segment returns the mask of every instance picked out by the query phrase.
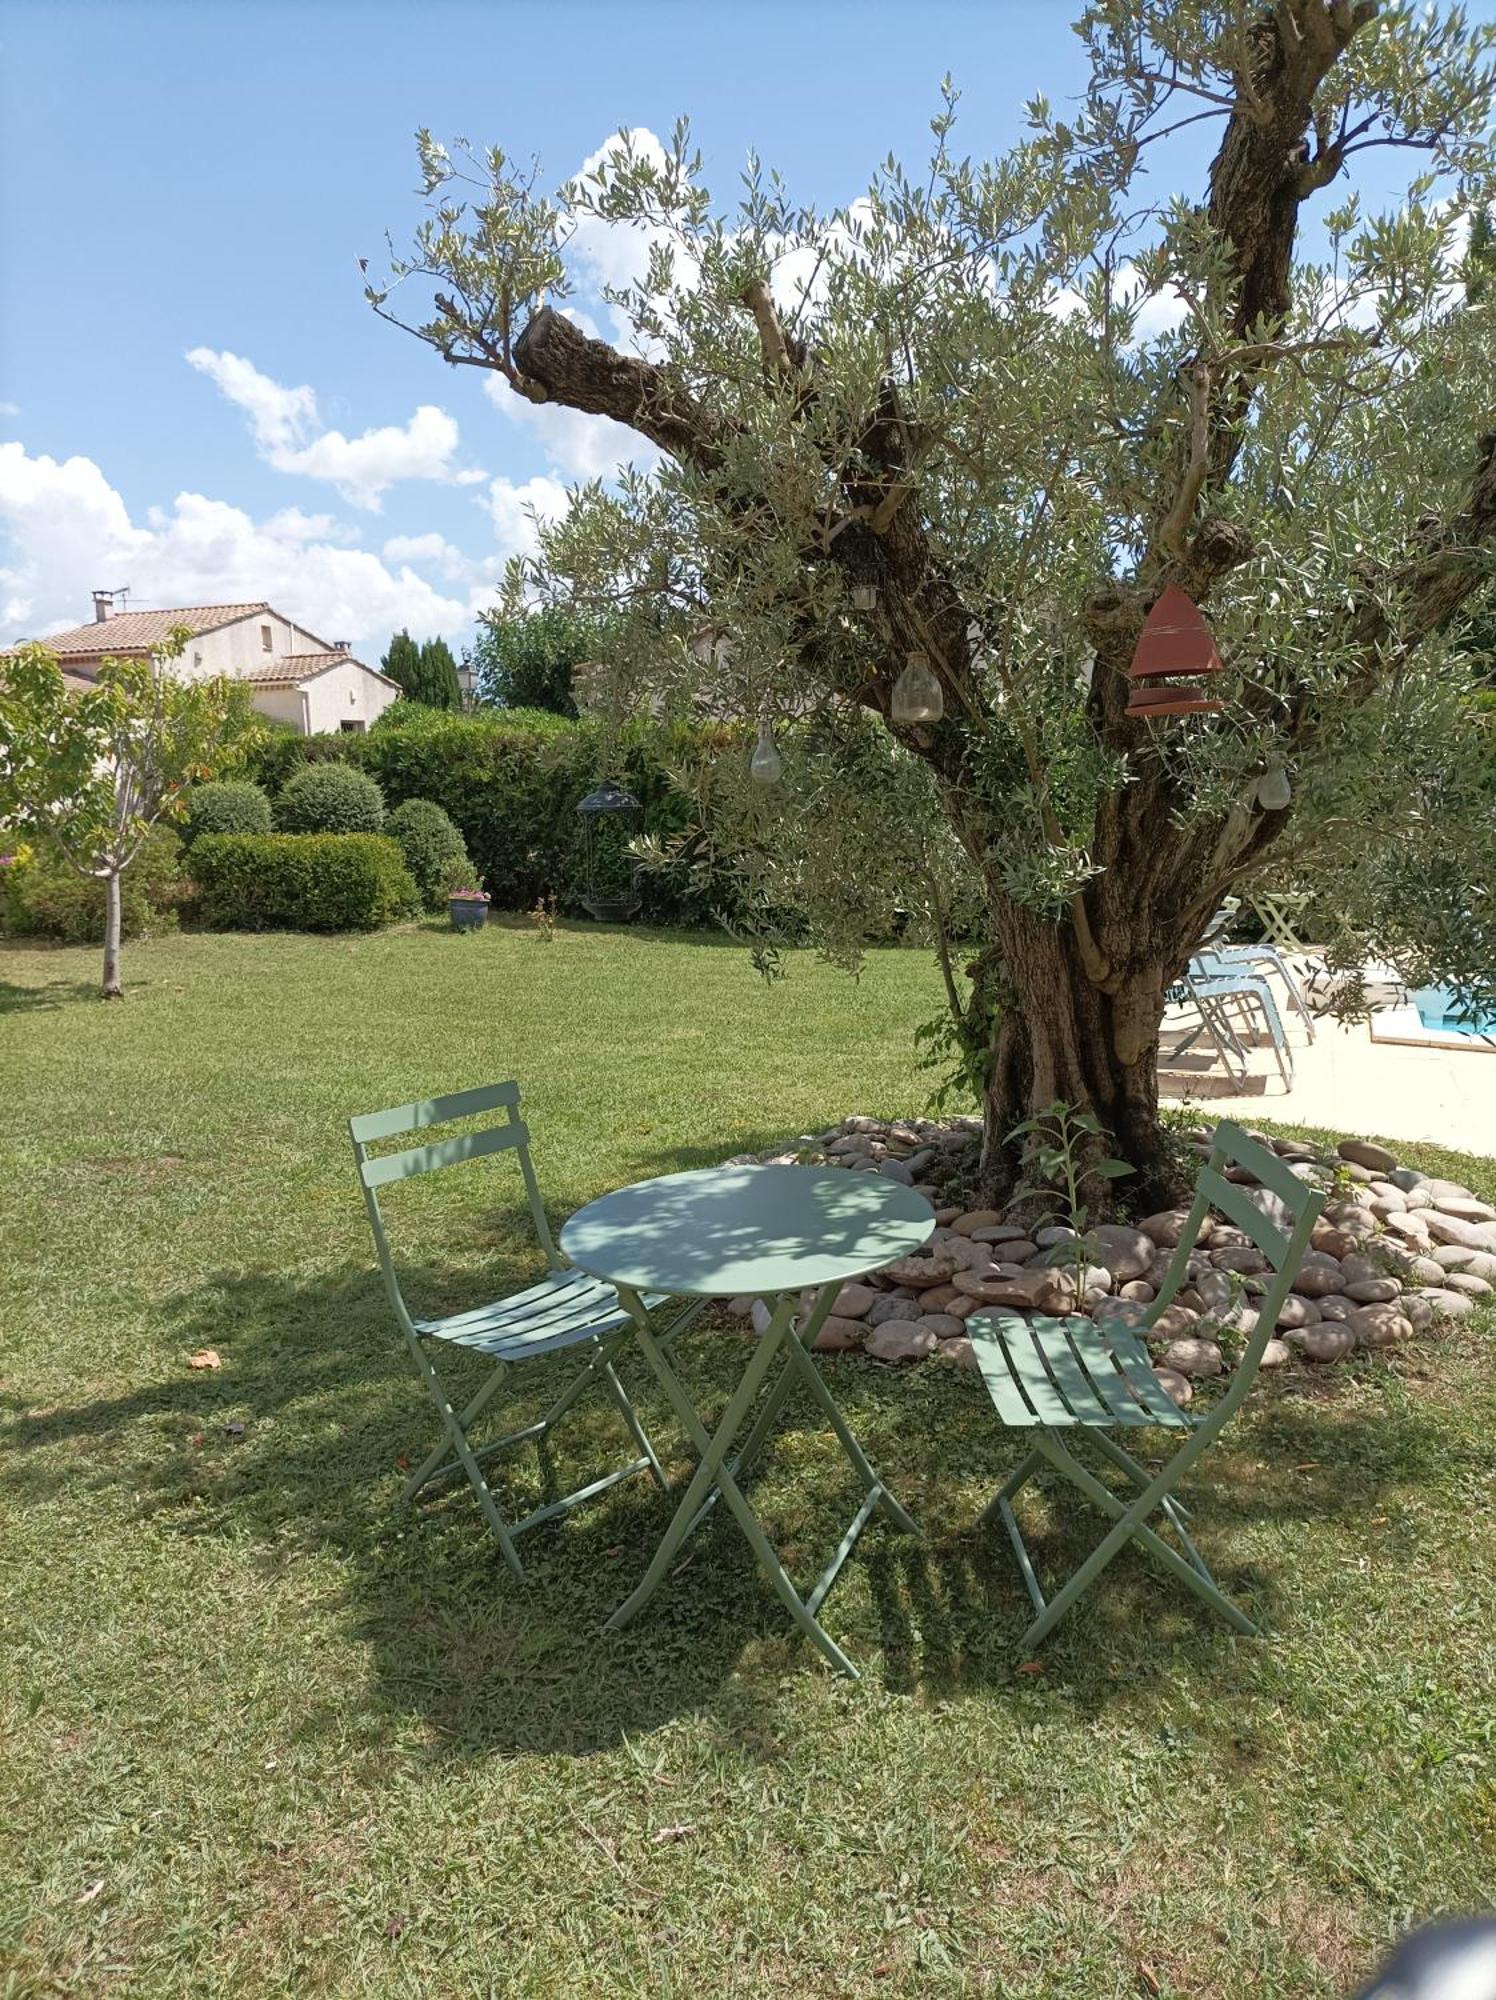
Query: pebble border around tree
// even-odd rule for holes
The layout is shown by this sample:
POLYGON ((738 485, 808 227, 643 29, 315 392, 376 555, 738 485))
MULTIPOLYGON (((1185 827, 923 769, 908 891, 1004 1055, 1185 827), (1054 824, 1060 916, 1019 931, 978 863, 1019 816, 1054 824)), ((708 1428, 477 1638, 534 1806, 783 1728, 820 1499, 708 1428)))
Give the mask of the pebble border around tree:
MULTIPOLYGON (((938 1226, 922 1251, 845 1286, 814 1344, 822 1352, 860 1351, 887 1363, 941 1359, 972 1370, 978 1364, 963 1324, 971 1313, 995 1306, 1026 1314, 1074 1311, 1074 1270, 1057 1268, 1075 1231, 1058 1224, 1029 1231, 1011 1214, 947 1199, 944 1190, 973 1176, 981 1121, 882 1120, 857 1115, 767 1154, 736 1156, 726 1164, 815 1162, 884 1175, 930 1198, 938 1226)), ((1345 1139, 1333 1157, 1306 1143, 1252 1132, 1308 1181, 1342 1187, 1327 1205, 1263 1358, 1263 1367, 1341 1361, 1357 1351, 1397 1347, 1442 1318, 1463 1316, 1496 1290, 1496 1209, 1458 1184, 1401 1165, 1393 1153, 1369 1140, 1345 1139)), ((1226 1375, 1256 1321, 1251 1298, 1265 1288, 1268 1262, 1239 1229, 1206 1216, 1185 1287, 1148 1333, 1156 1375, 1177 1404, 1191 1400, 1194 1381, 1226 1375)), ((1080 1308, 1099 1324, 1139 1325, 1153 1300, 1188 1216, 1180 1207, 1144 1217, 1134 1225, 1100 1224, 1089 1232, 1097 1254, 1085 1271, 1080 1308)), ((740 1297, 728 1309, 761 1332, 769 1320, 762 1302, 740 1297)), ((1192 1128, 1188 1143, 1203 1157, 1209 1153, 1209 1129, 1192 1128)), ((1263 1189, 1255 1198, 1272 1214, 1277 1198, 1263 1189)), ((1246 1170, 1232 1169, 1230 1179, 1256 1187, 1246 1170)))

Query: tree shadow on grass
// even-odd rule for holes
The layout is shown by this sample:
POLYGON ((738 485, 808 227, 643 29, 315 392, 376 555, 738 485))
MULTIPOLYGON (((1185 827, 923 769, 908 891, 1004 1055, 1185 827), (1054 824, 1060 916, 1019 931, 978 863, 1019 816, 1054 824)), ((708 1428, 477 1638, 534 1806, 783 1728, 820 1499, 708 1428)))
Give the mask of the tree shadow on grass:
MULTIPOLYGON (((221 1275, 167 1303, 155 1352, 157 1377, 130 1393, 34 1412, 0 1409, 0 1492, 22 1507, 91 1488, 125 1495, 157 1534, 230 1538, 276 1576, 301 1555, 334 1554, 356 1638, 368 1646, 392 1731, 415 1711, 428 1719, 439 1758, 534 1752, 587 1753, 691 1712, 710 1711, 723 1735, 750 1753, 789 1675, 824 1671, 792 1627, 724 1507, 717 1508, 641 1615, 623 1633, 603 1635, 603 1621, 641 1577, 672 1513, 693 1459, 640 1360, 631 1356, 624 1375, 673 1483, 668 1495, 640 1477, 521 1540, 526 1579, 511 1578, 464 1481, 436 1504, 401 1505, 402 1465, 425 1455, 436 1426, 373 1273, 302 1278, 267 1272, 221 1275), (186 1355, 209 1346, 222 1368, 189 1373, 186 1355)), ((853 1356, 829 1364, 835 1396, 870 1456, 927 1532, 921 1541, 874 1523, 826 1607, 827 1627, 864 1670, 895 1691, 1005 1698, 1021 1685, 1017 1644, 1030 1613, 1003 1535, 972 1523, 1022 1444, 997 1428, 979 1382, 939 1363, 904 1375, 853 1356)), ((1195 1481, 1200 1538, 1223 1583, 1273 1628, 1278 1580, 1231 1557, 1237 1524, 1365 1519, 1390 1483, 1449 1468, 1453 1445, 1432 1410, 1372 1408, 1328 1454, 1319 1412, 1282 1403, 1252 1422, 1246 1452, 1218 1448, 1195 1481)), ((1056 1710, 1092 1718, 1118 1697, 1183 1675, 1226 1689, 1239 1674, 1233 1634, 1140 1556, 1122 1556, 1048 1648, 1046 1698, 1056 1710)), ((860 1495, 818 1419, 791 1405, 780 1450, 754 1484, 755 1504, 802 1588, 830 1554, 860 1495)), ((620 1463, 631 1451, 614 1409, 591 1395, 553 1436, 554 1454, 522 1447, 495 1480, 510 1516, 620 1463)), ((742 1328, 723 1325, 684 1337, 678 1363, 711 1424, 747 1358, 742 1328)), ((1050 1574, 1069 1572, 1103 1533, 1098 1517, 1068 1502, 1036 1509, 1035 1556, 1050 1574)), ((518 1373, 531 1412, 555 1395, 577 1360, 562 1356, 518 1373)), ((484 1366, 458 1364, 454 1401, 485 1379, 484 1366)))
POLYGON ((39 984, 19 985, 0 980, 0 1015, 56 1010, 85 1001, 100 1001, 99 980, 87 981, 55 979, 39 984))

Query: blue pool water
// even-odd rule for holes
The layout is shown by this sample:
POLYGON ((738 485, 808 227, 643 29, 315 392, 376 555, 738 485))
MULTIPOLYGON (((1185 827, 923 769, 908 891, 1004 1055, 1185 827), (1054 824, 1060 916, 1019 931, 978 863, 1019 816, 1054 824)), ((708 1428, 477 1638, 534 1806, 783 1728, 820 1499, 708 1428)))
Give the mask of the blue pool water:
POLYGON ((1410 997, 1424 1026, 1432 1029, 1477 1037, 1496 1037, 1496 1015, 1473 1017, 1460 1012, 1452 994, 1445 988, 1426 988, 1411 992, 1410 997))

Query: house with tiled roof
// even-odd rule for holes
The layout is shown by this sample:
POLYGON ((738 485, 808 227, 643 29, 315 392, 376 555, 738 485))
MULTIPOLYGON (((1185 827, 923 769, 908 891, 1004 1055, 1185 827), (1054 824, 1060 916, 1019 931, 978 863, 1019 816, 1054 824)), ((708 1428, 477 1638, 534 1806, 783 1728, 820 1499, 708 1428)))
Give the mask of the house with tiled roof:
POLYGON ((193 680, 222 675, 248 682, 256 710, 301 732, 363 732, 400 695, 399 684, 355 657, 345 641, 328 642, 262 602, 134 610, 116 608, 122 592, 94 591, 94 617, 89 623, 43 638, 70 681, 85 683, 95 678, 103 657, 143 657, 162 644, 174 628, 185 627, 191 635, 183 655, 172 664, 172 672, 193 680))

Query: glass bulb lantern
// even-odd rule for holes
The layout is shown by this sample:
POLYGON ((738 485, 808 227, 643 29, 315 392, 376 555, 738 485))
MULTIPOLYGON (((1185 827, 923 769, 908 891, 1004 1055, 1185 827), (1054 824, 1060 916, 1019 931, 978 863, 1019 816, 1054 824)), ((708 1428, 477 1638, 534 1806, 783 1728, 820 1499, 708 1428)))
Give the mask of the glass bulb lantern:
POLYGON ((914 724, 939 721, 944 713, 943 692, 926 656, 920 652, 909 655, 905 666, 895 682, 891 699, 891 719, 897 724, 914 724))
POLYGON ((1287 809, 1292 801, 1292 787, 1282 760, 1274 760, 1260 779, 1257 788, 1257 799, 1261 809, 1269 811, 1279 811, 1287 809))
POLYGON ((782 759, 774 743, 770 722, 766 719, 760 719, 757 739, 748 770, 753 781, 764 786, 771 786, 780 780, 783 770, 782 759))
POLYGON ((859 612, 866 613, 876 609, 878 598, 877 586, 872 583, 864 582, 851 585, 850 597, 853 608, 859 612))

